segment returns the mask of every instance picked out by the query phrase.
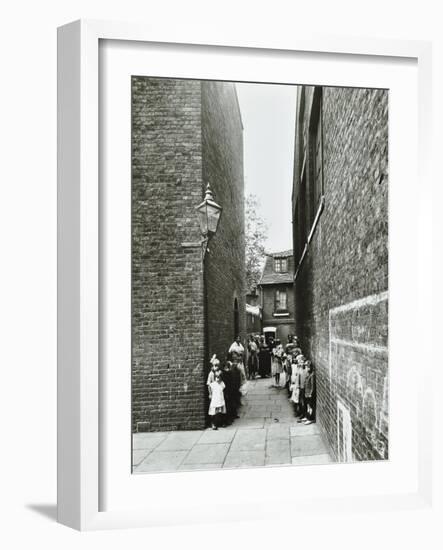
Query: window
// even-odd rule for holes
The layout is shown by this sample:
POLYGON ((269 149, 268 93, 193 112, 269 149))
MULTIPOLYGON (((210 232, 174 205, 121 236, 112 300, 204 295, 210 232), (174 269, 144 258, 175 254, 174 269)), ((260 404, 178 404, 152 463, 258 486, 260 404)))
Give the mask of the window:
POLYGON ((276 290, 275 293, 275 309, 276 311, 283 310, 287 310, 287 291, 285 290, 276 290))
POLYGON ((275 272, 280 273, 284 273, 288 271, 288 259, 286 258, 275 258, 274 261, 274 268, 275 272))

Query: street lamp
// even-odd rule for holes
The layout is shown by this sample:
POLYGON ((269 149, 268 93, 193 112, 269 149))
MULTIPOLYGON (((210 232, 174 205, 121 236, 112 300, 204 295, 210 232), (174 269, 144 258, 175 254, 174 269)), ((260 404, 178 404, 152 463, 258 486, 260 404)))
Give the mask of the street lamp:
POLYGON ((203 202, 196 207, 200 226, 201 233, 203 238, 202 243, 202 247, 204 248, 203 253, 206 251, 206 248, 209 238, 216 233, 222 210, 222 207, 214 201, 213 194, 209 182, 206 187, 205 196, 203 202))
POLYGON ((202 240, 198 242, 183 242, 181 247, 188 248, 194 248, 201 247, 202 253, 202 259, 204 262, 205 253, 210 250, 206 247, 210 238, 216 233, 222 210, 222 207, 214 201, 213 194, 208 182, 206 189, 204 199, 202 203, 195 207, 197 212, 202 238, 202 240))

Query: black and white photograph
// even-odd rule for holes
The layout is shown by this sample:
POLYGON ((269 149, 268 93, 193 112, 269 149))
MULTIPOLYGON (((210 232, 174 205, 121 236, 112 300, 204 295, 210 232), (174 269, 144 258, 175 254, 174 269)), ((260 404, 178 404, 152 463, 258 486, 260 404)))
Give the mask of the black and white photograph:
POLYGON ((1 549, 41 549, 90 550, 135 547, 164 550, 274 549, 294 546, 308 550, 441 549, 442 545, 443 479, 443 409, 439 391, 443 384, 439 344, 443 330, 443 231, 441 169, 443 142, 443 46, 440 2, 398 3, 375 0, 371 3, 282 0, 266 4, 250 0, 138 2, 24 0, 4 5, 3 70, 2 247, 2 415, 3 421, 1 549))
POLYGON ((132 474, 389 460, 388 279, 388 89, 177 79, 133 75, 131 79, 132 177, 131 205, 132 437, 132 474))

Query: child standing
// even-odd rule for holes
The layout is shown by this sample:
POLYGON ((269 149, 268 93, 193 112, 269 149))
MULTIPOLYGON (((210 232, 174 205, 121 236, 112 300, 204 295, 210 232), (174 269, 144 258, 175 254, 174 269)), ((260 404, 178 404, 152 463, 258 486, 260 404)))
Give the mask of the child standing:
POLYGON ((306 365, 307 361, 303 355, 297 357, 298 366, 297 371, 297 385, 299 389, 299 393, 298 414, 295 416, 298 416, 297 422, 300 423, 306 420, 305 384, 307 373, 306 365))
POLYGON ((299 372, 299 367, 295 356, 292 357, 292 362, 291 371, 292 369, 290 389, 291 394, 290 399, 294 404, 296 413, 298 412, 299 396, 298 376, 299 372))
POLYGON ((231 424, 234 419, 236 415, 236 410, 234 388, 234 383, 232 369, 231 370, 232 364, 230 361, 227 361, 222 372, 223 382, 225 385, 224 393, 226 410, 226 424, 231 424))
POLYGON ((208 375, 207 382, 208 389, 209 391, 209 386, 215 379, 215 373, 220 370, 220 362, 216 356, 215 353, 210 360, 211 366, 211 370, 210 370, 208 375))
POLYGON ((274 360, 272 364, 272 374, 274 375, 275 383, 275 387, 280 387, 280 376, 283 370, 282 357, 284 352, 283 347, 280 342, 280 340, 276 340, 276 346, 273 351, 274 360))
POLYGON ((218 430, 218 424, 221 424, 220 419, 221 415, 226 415, 226 408, 223 389, 225 389, 225 385, 221 378, 221 372, 216 370, 214 382, 209 383, 210 401, 209 409, 208 413, 211 418, 211 425, 213 430, 218 430))
POLYGON ((308 373, 306 377, 305 384, 305 394, 307 410, 306 417, 304 424, 308 425, 315 422, 315 398, 316 400, 315 391, 315 374, 313 366, 309 360, 308 363, 308 373))

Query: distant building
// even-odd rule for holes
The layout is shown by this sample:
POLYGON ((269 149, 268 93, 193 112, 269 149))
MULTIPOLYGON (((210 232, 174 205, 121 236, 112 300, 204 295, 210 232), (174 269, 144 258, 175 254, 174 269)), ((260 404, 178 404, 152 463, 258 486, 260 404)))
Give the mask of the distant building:
POLYGON ((292 204, 295 272, 296 332, 300 339, 303 351, 313 362, 317 375, 317 405, 319 425, 338 461, 367 460, 388 458, 388 419, 389 397, 388 358, 388 90, 303 86, 298 89, 296 118, 295 161, 292 204))
POLYGON ((262 332, 262 328, 261 317, 262 317, 261 310, 259 303, 260 298, 256 288, 255 288, 246 294, 246 331, 248 335, 253 334, 259 334, 262 332))
POLYGON ((246 338, 243 147, 243 127, 234 83, 144 77, 132 77, 132 423, 134 431, 155 431, 197 429, 204 428, 207 410, 207 394, 206 381, 209 356, 215 353, 223 360, 236 335, 246 338), (201 234, 195 208, 202 200, 207 181, 211 186, 216 200, 223 208, 217 232, 211 240, 203 264, 200 244, 201 234))
POLYGON ((260 301, 262 312, 262 329, 267 337, 272 336, 279 339, 285 344, 289 335, 295 333, 294 316, 294 288, 293 284, 294 270, 294 264, 293 249, 280 252, 272 253, 267 256, 265 262, 262 275, 258 285, 260 292, 260 301))

